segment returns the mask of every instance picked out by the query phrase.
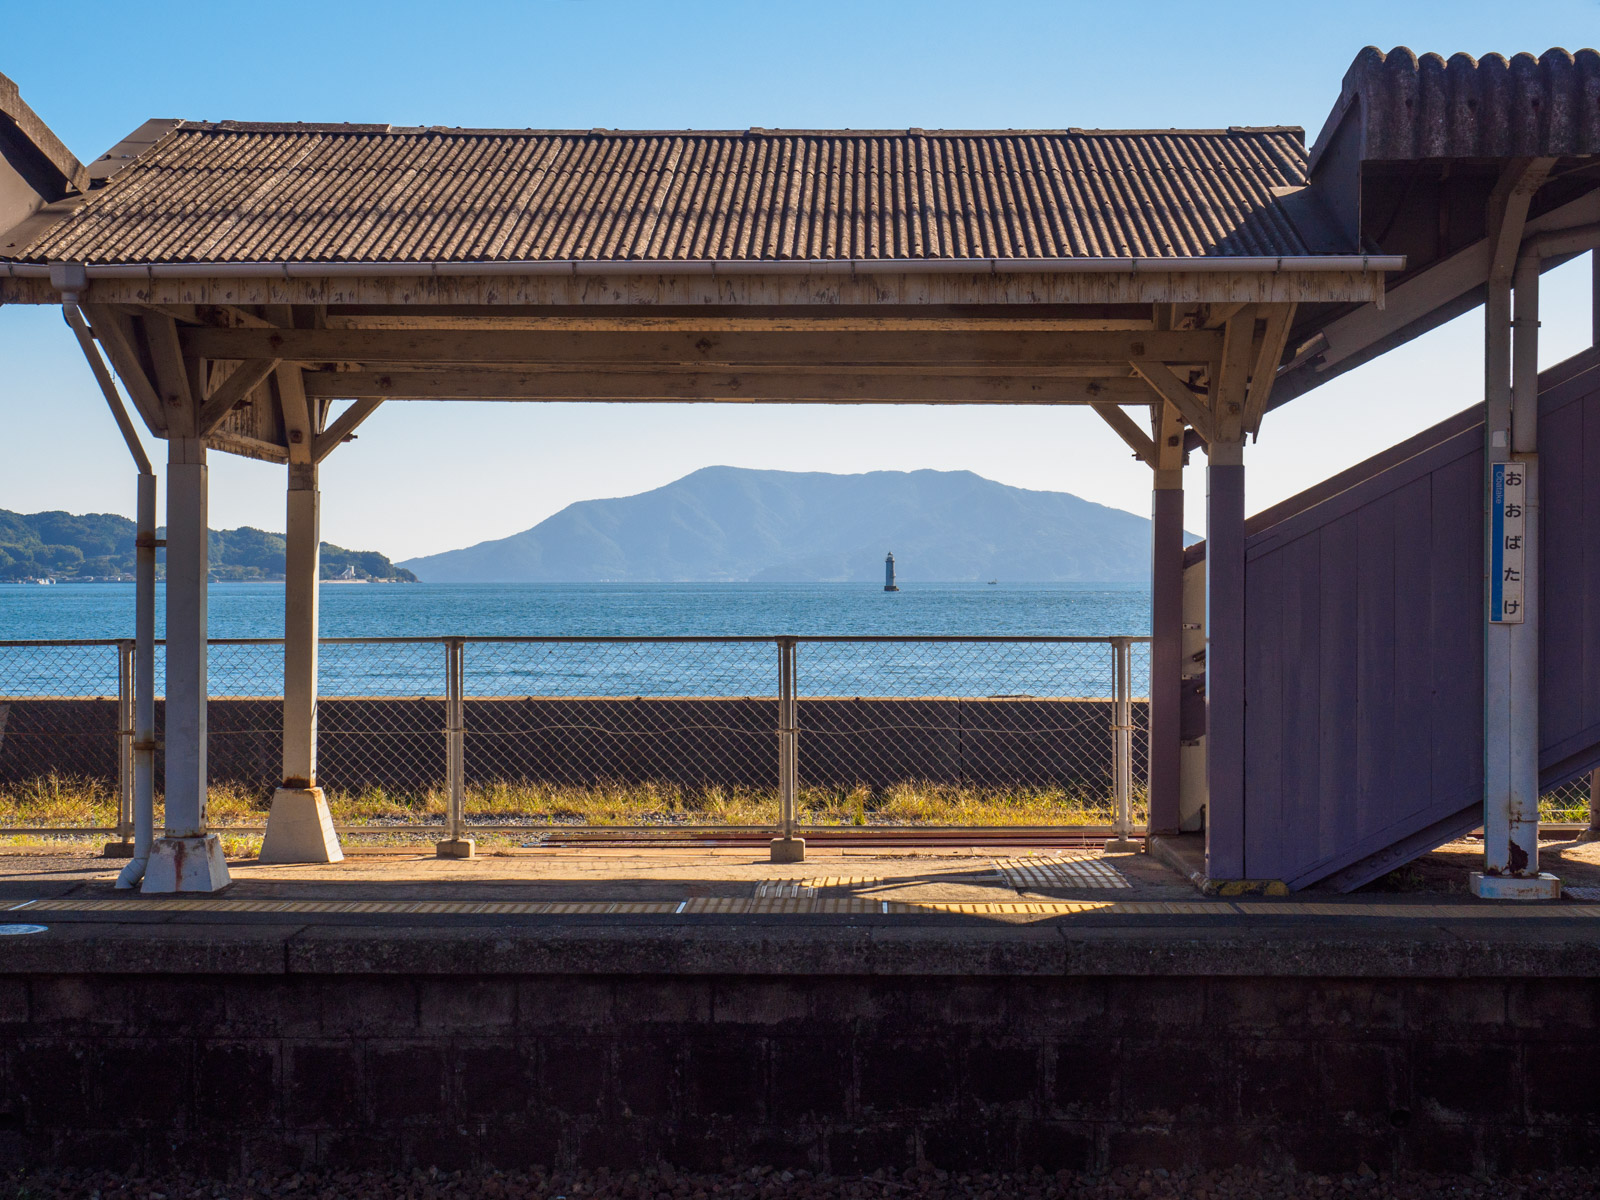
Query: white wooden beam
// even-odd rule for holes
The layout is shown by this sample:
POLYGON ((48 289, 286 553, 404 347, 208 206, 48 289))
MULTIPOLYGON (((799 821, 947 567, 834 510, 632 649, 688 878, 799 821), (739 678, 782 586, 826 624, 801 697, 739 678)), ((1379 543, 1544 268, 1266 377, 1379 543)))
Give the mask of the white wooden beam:
POLYGON ((143 322, 153 367, 154 380, 165 417, 169 438, 193 438, 197 436, 198 406, 192 383, 190 364, 184 357, 174 321, 169 317, 153 312, 146 315, 143 322))
POLYGON ((312 463, 319 464, 339 445, 353 436, 354 430, 382 405, 383 400, 375 398, 359 399, 314 439, 312 453, 312 463))
POLYGON ((1297 306, 1291 305, 1266 306, 1266 326, 1258 346, 1247 387, 1244 417, 1244 433, 1258 438, 1260 425, 1269 404, 1271 392, 1297 306))
POLYGON ((1247 306, 1235 314, 1227 323, 1219 372, 1211 387, 1211 407, 1215 437, 1211 440, 1219 442, 1242 442, 1244 427, 1244 407, 1249 373, 1256 356, 1258 341, 1255 306, 1247 306))
POLYGON ((1147 388, 1131 377, 1097 379, 932 376, 924 377, 851 373, 796 375, 718 371, 692 372, 528 372, 457 370, 391 372, 304 372, 305 394, 313 399, 369 398, 557 401, 680 402, 724 401, 811 403, 967 403, 1045 404, 1148 401, 1147 388))
POLYGON ((1090 406, 1132 449, 1136 458, 1155 469, 1158 461, 1156 446, 1153 441, 1119 405, 1098 403, 1090 406))
POLYGON ((229 413, 277 369, 280 360, 272 359, 265 360, 253 359, 238 363, 232 373, 223 381, 206 401, 200 412, 200 437, 209 436, 219 426, 229 413))
POLYGON ((283 418, 290 465, 311 466, 313 462, 313 445, 317 432, 315 428, 304 382, 304 374, 298 366, 290 364, 280 364, 275 371, 275 383, 283 418))
POLYGON ((136 408, 152 432, 162 436, 166 430, 166 416, 156 386, 146 372, 130 340, 131 324, 128 318, 108 306, 90 305, 84 307, 96 339, 100 342, 136 408))
POLYGON ((303 362, 404 363, 603 365, 608 367, 667 364, 691 366, 853 368, 865 364, 889 364, 920 369, 980 367, 1020 373, 1023 368, 1119 363, 1135 357, 1182 364, 1207 362, 1221 353, 1222 335, 1215 331, 1076 332, 1072 333, 770 333, 632 333, 518 332, 487 330, 228 329, 196 327, 182 331, 185 352, 210 359, 279 359, 303 362))
POLYGON ((1190 390, 1187 384, 1162 363, 1139 360, 1132 363, 1133 368, 1162 399, 1173 406, 1188 424, 1208 443, 1213 440, 1214 426, 1211 413, 1205 400, 1190 390))

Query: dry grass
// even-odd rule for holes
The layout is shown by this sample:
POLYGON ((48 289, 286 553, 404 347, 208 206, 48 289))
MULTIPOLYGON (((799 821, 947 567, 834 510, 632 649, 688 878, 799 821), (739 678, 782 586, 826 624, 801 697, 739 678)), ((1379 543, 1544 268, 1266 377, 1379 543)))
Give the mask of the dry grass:
MULTIPOLYGON (((877 789, 861 785, 845 788, 801 787, 796 818, 802 825, 904 825, 948 826, 1109 825, 1114 815, 1110 797, 1102 792, 1061 788, 995 788, 908 781, 877 789)), ((470 821, 607 826, 640 825, 724 825, 771 826, 778 818, 777 796, 769 790, 727 787, 684 788, 676 785, 604 783, 583 787, 502 782, 468 789, 465 808, 470 821)), ((51 774, 0 788, 0 829, 24 827, 115 827, 117 805, 116 789, 105 780, 51 774)), ((335 821, 342 825, 443 824, 448 802, 443 790, 401 792, 372 788, 359 791, 329 791, 328 799, 335 821)), ((261 826, 266 819, 271 793, 224 783, 209 790, 209 821, 224 835, 230 826, 261 826)), ((1541 802, 1541 820, 1553 822, 1587 821, 1587 791, 1573 787, 1550 793, 1541 802)), ((1147 810, 1144 790, 1137 788, 1133 805, 1134 822, 1143 822, 1147 810)), ((259 835, 236 834, 231 843, 243 847, 259 843, 259 835)))
MULTIPOLYGON (((663 783, 602 783, 588 787, 500 783, 468 789, 465 808, 470 820, 605 826, 634 825, 771 825, 778 819, 778 800, 772 791, 732 787, 687 788, 663 783)), ((885 787, 801 788, 797 819, 805 825, 1072 825, 1109 823, 1113 815, 1110 797, 1081 789, 977 787, 910 781, 885 787)), ((50 775, 0 789, 0 827, 114 827, 118 816, 115 788, 103 780, 50 775)), ((443 822, 448 798, 440 789, 406 793, 373 788, 360 791, 329 791, 328 800, 335 821, 342 825, 430 824, 443 822)), ((212 827, 258 826, 265 822, 271 794, 226 784, 211 787, 207 813, 212 827)), ((1134 795, 1134 821, 1143 820, 1145 805, 1142 790, 1134 795)))

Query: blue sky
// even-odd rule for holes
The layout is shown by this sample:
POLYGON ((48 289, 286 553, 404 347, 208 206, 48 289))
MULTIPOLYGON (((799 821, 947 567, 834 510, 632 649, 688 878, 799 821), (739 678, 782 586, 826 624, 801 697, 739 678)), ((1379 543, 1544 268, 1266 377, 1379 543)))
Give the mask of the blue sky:
MULTIPOLYGON (((94 3, 9 6, 0 68, 80 158, 91 159, 148 117, 562 128, 929 127, 1147 127, 1303 124, 1314 139, 1354 54, 1365 45, 1480 54, 1600 43, 1600 0, 1307 5, 1159 3, 627 3, 605 0, 454 4, 278 3, 270 6, 94 3)), ((1063 490, 1144 513, 1149 477, 1093 415, 1082 410, 390 404, 325 465, 324 533, 328 540, 405 557, 517 532, 576 499, 635 493, 709 464, 804 470, 967 469, 1022 487, 1063 490)), ((0 508, 131 512, 133 483, 124 449, 58 312, 0 309, 0 508)), ((1249 458, 1249 507, 1261 508, 1470 403, 1481 394, 1481 317, 1472 314, 1272 414, 1249 458)), ((282 469, 213 455, 212 524, 282 528, 282 469)), ((1546 276, 1543 358, 1554 362, 1589 342, 1588 260, 1546 276)), ((1203 456, 1189 476, 1190 529, 1203 530, 1203 456)))

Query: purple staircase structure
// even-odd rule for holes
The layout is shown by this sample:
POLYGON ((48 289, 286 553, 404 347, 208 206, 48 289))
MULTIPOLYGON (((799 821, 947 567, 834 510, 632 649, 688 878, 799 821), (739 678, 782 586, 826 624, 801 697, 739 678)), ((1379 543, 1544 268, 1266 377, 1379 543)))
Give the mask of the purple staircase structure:
MULTIPOLYGON (((1251 519, 1246 526, 1246 653, 1245 876, 1350 890, 1480 824, 1483 815, 1484 527, 1484 436, 1478 405, 1251 519)), ((1560 786, 1600 765, 1600 351, 1589 350, 1540 375, 1540 432, 1542 487, 1540 758, 1542 789, 1560 786)), ((1204 543, 1189 548, 1185 563, 1198 568, 1204 543)))

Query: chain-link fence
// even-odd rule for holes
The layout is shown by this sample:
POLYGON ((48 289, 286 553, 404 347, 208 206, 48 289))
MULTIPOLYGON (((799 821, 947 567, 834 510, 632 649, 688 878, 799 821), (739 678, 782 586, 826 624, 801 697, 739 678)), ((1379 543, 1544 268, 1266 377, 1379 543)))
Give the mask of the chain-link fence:
POLYGON ((641 641, 621 639, 474 640, 463 642, 463 761, 465 818, 470 824, 521 819, 553 824, 696 824, 771 825, 778 783, 777 726, 777 650, 772 639, 676 638, 641 641))
POLYGON ((1129 682, 1131 721, 1118 722, 1118 682, 1135 639, 949 639, 799 639, 796 648, 796 710, 799 820, 986 825, 1015 824, 1111 824, 1116 816, 1119 723, 1129 725, 1134 809, 1142 809, 1147 761, 1148 655, 1134 660, 1144 672, 1129 682))
MULTIPOLYGON (((531 828, 585 824, 775 828, 782 821, 783 655, 792 662, 794 823, 805 825, 1107 825, 1115 822, 1119 772, 1133 822, 1143 821, 1147 765, 1149 646, 1144 638, 903 637, 705 638, 543 638, 324 639, 319 650, 319 779, 344 827, 531 828)), ((0 642, 0 834, 42 831, 131 836, 132 641, 0 642)), ((277 640, 218 640, 209 645, 211 823, 258 829, 281 773, 283 651, 277 640)), ((1549 824, 1586 822, 1590 789, 1585 776, 1544 794, 1540 814, 1549 824)), ((157 644, 155 676, 164 678, 164 648, 157 644)))
MULTIPOLYGON (((795 822, 807 824, 938 825, 1109 824, 1121 765, 1135 820, 1142 815, 1146 756, 1148 651, 1142 638, 701 638, 541 638, 323 639, 319 651, 318 775, 341 826, 526 828, 584 824, 775 827, 780 823, 783 655, 792 661, 795 822)), ((131 641, 0 644, 0 827, 102 829, 126 836, 130 827, 131 641)), ((212 825, 258 828, 281 772, 283 650, 281 640, 216 640, 209 645, 208 758, 212 825)), ((164 677, 164 651, 157 645, 156 679, 164 677)))
POLYGON ((131 837, 131 740, 132 734, 131 641, 78 641, 0 642, 0 832, 27 833, 69 829, 75 832, 131 837))

